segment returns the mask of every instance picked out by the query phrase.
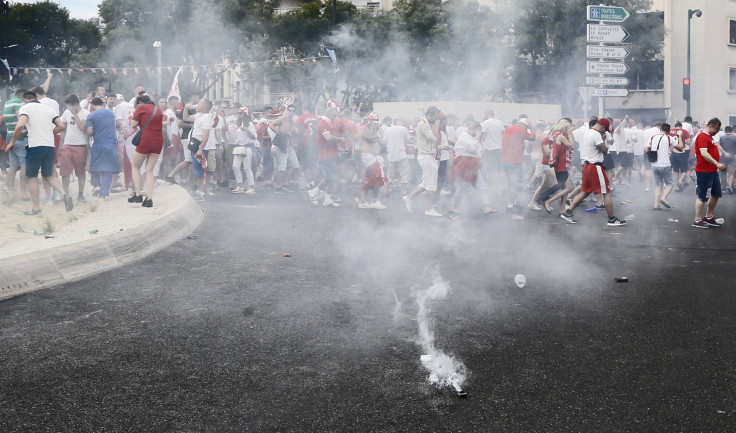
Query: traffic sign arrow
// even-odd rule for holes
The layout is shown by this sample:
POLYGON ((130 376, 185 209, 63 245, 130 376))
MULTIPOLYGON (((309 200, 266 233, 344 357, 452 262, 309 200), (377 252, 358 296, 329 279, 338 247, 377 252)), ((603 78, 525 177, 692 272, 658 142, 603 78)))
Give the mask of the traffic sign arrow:
POLYGON ((628 89, 595 89, 594 96, 601 97, 626 97, 628 94, 628 89))
POLYGON ((579 87, 579 92, 582 99, 587 103, 588 103, 594 94, 595 88, 593 87, 579 87))
POLYGON ((586 84, 591 85, 628 85, 630 82, 628 78, 608 77, 586 77, 586 84))
POLYGON ((587 57, 590 58, 625 59, 629 54, 629 51, 623 47, 601 46, 587 46, 587 57))
POLYGON ((597 62, 587 61, 587 73, 604 74, 625 74, 629 70, 628 66, 624 63, 620 62, 597 62))
POLYGON ((630 34, 621 26, 617 25, 609 25, 587 24, 587 41, 590 42, 615 43, 623 42, 630 34))
POLYGON ((599 6, 588 5, 587 8, 587 21, 599 21, 622 22, 626 20, 630 15, 627 10, 621 7, 599 6))

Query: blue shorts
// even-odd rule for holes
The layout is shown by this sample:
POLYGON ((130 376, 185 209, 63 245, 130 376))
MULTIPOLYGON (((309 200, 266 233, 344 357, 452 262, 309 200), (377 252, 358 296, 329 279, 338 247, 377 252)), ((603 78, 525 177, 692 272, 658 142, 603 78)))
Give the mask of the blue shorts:
MULTIPOLYGON (((195 157, 196 152, 190 151, 193 171, 193 176, 196 178, 204 178, 204 170, 201 164, 195 157)), ((203 150, 205 160, 207 160, 208 154, 208 150, 203 150)))
POLYGON ((710 189, 710 195, 714 197, 721 197, 722 193, 720 181, 720 177, 718 172, 696 172, 697 181, 696 190, 697 198, 705 203, 708 199, 708 192, 710 189))
POLYGON ((337 166, 336 165, 336 159, 328 159, 330 160, 323 161, 319 163, 320 168, 323 174, 325 182, 330 185, 335 185, 339 182, 337 166))
POLYGON ((25 176, 33 178, 37 177, 40 169, 42 177, 49 177, 54 175, 54 168, 55 148, 50 146, 40 146, 38 147, 31 147, 27 149, 26 158, 26 164, 25 176))
POLYGON ((20 167, 25 165, 26 155, 27 151, 26 146, 28 143, 27 139, 25 140, 16 140, 13 149, 9 153, 9 167, 20 167))

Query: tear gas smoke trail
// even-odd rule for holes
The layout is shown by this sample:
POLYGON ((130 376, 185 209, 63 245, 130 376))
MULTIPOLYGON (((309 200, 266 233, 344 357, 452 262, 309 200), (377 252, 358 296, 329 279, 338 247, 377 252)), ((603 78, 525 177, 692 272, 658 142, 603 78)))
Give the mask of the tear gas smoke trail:
POLYGON ((465 393, 461 390, 469 372, 464 364, 460 361, 438 349, 434 345, 434 333, 431 327, 429 316, 431 310, 428 304, 432 301, 445 298, 449 292, 449 284, 440 275, 434 274, 432 285, 425 289, 415 291, 416 300, 418 308, 417 318, 418 324, 418 331, 417 344, 421 346, 423 353, 429 355, 421 358, 422 365, 429 371, 428 381, 439 386, 452 386, 459 397, 464 397, 465 393))

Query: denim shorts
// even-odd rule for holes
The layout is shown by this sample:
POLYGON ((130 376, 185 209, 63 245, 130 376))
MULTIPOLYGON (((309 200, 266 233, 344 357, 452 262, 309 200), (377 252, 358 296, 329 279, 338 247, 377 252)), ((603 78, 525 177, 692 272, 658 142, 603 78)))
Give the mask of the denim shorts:
POLYGON ((27 139, 25 140, 16 140, 13 149, 9 153, 9 163, 10 167, 20 167, 26 165, 26 155, 27 151, 26 146, 28 143, 27 139))
MULTIPOLYGON (((193 176, 196 178, 204 178, 204 169, 200 163, 195 157, 195 152, 189 151, 191 155, 192 166, 193 170, 193 176)), ((208 154, 208 150, 203 150, 205 160, 207 160, 208 154)))
POLYGON ((54 175, 54 160, 56 152, 54 147, 50 146, 39 146, 37 147, 32 147, 27 149, 26 160, 26 165, 25 176, 34 178, 37 177, 40 169, 42 177, 49 177, 54 175))
POLYGON ((324 181, 328 184, 335 185, 339 182, 337 166, 336 165, 336 159, 331 159, 320 162, 319 165, 324 177, 324 181))
POLYGON ((697 179, 696 192, 698 199, 704 202, 708 201, 708 192, 710 189, 710 195, 714 197, 721 197, 722 195, 719 172, 696 172, 697 179))
POLYGON ((652 170, 654 179, 657 186, 667 186, 673 184, 673 174, 671 166, 662 167, 656 166, 652 166, 652 170))

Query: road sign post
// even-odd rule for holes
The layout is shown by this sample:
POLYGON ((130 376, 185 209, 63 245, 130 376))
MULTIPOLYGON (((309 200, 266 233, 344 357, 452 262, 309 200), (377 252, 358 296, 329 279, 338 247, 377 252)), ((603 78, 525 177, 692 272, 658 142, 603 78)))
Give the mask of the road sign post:
POLYGON ((586 9, 587 13, 587 21, 594 21, 623 22, 631 15, 622 7, 599 6, 588 5, 586 9))

